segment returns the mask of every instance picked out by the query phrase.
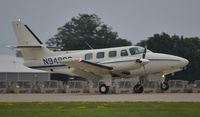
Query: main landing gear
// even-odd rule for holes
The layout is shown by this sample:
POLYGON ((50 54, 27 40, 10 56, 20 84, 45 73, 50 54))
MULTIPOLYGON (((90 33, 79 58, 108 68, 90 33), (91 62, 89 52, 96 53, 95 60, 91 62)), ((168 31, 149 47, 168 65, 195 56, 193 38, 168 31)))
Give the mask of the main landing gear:
POLYGON ((107 94, 109 92, 110 88, 111 86, 112 88, 112 77, 109 73, 109 75, 103 75, 102 77, 102 81, 99 85, 99 92, 102 94, 107 94))
POLYGON ((133 89, 134 92, 137 93, 142 93, 144 89, 142 85, 140 84, 136 84, 133 89))
POLYGON ((109 91, 109 86, 104 85, 106 84, 101 84, 99 87, 99 92, 102 94, 107 94, 109 91))
POLYGON ((146 83, 147 79, 146 81, 147 77, 146 76, 145 77, 141 77, 140 76, 139 81, 133 88, 133 92, 136 93, 143 93, 144 89, 143 84, 146 83))

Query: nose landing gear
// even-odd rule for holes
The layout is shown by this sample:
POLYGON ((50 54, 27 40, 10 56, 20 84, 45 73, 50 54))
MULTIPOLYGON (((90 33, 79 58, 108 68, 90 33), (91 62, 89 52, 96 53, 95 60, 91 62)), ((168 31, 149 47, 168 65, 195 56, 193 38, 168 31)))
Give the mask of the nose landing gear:
POLYGON ((163 81, 160 86, 162 91, 165 91, 169 89, 169 84, 165 81, 163 81))

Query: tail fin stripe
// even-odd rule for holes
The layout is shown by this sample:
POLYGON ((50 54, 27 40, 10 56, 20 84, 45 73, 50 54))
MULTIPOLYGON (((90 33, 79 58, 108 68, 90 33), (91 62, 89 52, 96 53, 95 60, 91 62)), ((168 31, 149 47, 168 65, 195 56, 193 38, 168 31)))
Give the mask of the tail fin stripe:
POLYGON ((37 41, 41 44, 43 44, 40 40, 32 31, 27 25, 24 25, 35 38, 36 40, 37 38, 37 41))

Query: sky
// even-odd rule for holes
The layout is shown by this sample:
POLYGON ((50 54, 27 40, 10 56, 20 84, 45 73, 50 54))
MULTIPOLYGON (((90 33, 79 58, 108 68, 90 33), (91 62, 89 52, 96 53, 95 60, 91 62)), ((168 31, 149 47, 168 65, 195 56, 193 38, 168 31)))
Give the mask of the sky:
POLYGON ((40 41, 46 42, 50 38, 54 36, 57 32, 57 28, 61 27, 73 17, 75 17, 82 13, 93 14, 93 13, 99 16, 104 23, 112 27, 114 31, 118 33, 119 37, 129 40, 133 43, 133 45, 152 36, 156 33, 160 33, 165 32, 171 35, 175 34, 186 37, 200 37, 200 0, 0 0, 0 54, 14 55, 16 51, 5 47, 8 45, 16 44, 16 38, 10 22, 20 19, 31 28, 34 33, 42 40, 40 41))

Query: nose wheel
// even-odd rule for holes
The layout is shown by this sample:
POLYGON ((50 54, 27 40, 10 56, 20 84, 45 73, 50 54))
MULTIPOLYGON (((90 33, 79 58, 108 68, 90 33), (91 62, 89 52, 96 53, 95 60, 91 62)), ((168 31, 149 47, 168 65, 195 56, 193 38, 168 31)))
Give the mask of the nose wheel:
POLYGON ((140 84, 136 84, 133 89, 135 93, 142 93, 144 89, 142 85, 140 84))
POLYGON ((109 91, 109 86, 107 86, 104 84, 103 84, 99 86, 99 92, 102 94, 107 94, 109 91))
POLYGON ((162 91, 165 91, 169 89, 169 84, 165 81, 161 83, 161 87, 160 85, 162 91))

